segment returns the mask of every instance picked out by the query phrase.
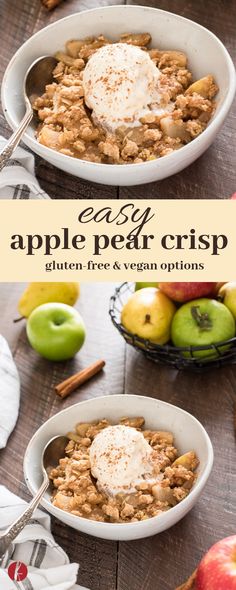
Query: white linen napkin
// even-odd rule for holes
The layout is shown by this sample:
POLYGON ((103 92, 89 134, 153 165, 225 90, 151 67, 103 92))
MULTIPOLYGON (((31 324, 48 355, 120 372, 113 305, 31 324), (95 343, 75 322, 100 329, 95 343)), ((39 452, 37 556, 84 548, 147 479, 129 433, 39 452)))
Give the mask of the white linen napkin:
MULTIPOLYGON (((6 590, 22 589, 27 590, 87 590, 76 584, 77 575, 79 567, 78 563, 70 563, 67 555, 61 547, 55 541, 50 531, 50 516, 40 510, 36 510, 33 518, 18 536, 3 558, 0 558, 0 587, 6 590), (12 562, 20 562, 25 564, 28 568, 28 574, 25 581, 17 582, 13 582, 8 575, 7 569, 12 562)), ((0 535, 22 512, 27 504, 24 501, 12 493, 5 486, 0 486, 0 535)))
MULTIPOLYGON (((0 199, 14 199, 12 200, 21 199, 48 199, 50 198, 41 188, 35 176, 34 167, 34 157, 31 153, 20 147, 18 147, 15 151, 12 157, 0 173, 0 199)), ((2 150, 7 141, 4 138, 0 136, 0 150, 2 150)))
POLYGON ((5 447, 9 436, 14 428, 18 417, 20 397, 20 381, 17 369, 10 350, 5 338, 0 335, 0 449, 5 447))

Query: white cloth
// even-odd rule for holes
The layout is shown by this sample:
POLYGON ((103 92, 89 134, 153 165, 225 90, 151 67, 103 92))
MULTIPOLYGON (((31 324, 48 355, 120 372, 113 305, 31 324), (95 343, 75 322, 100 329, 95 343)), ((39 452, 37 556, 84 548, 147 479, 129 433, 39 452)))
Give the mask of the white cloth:
POLYGON ((9 436, 14 428, 18 417, 20 396, 20 381, 17 369, 10 350, 5 338, 0 335, 0 449, 5 447, 9 436))
MULTIPOLYGON (((33 518, 18 536, 3 558, 0 558, 0 588, 7 590, 21 589, 30 590, 87 590, 76 584, 77 575, 79 567, 78 563, 70 563, 67 555, 61 547, 55 541, 50 531, 50 517, 45 513, 39 510, 36 510, 33 518), (11 562, 23 562, 28 568, 28 573, 27 578, 19 583, 12 581, 8 575, 7 570, 11 562)), ((26 503, 3 486, 0 486, 0 535, 24 510, 26 503)))
MULTIPOLYGON (((12 200, 21 199, 48 199, 50 198, 41 188, 35 176, 34 167, 34 157, 31 153, 20 147, 18 147, 15 151, 12 157, 0 173, 0 199, 14 199, 12 200)), ((4 138, 0 136, 0 150, 2 150, 7 141, 4 138)))

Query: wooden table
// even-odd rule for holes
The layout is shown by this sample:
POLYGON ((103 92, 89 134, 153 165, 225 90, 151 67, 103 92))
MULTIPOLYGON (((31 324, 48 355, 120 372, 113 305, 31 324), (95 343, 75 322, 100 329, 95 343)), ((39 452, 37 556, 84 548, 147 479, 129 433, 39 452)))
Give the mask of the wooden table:
MULTIPOLYGON (((121 188, 98 185, 74 178, 55 168, 40 158, 36 157, 36 174, 42 186, 52 198, 122 198, 169 198, 226 198, 236 191, 235 167, 236 161, 236 103, 215 142, 205 154, 187 169, 171 178, 145 186, 121 188)), ((0 27, 1 49, 0 80, 8 62, 16 50, 30 36, 44 26, 68 14, 101 5, 118 4, 116 0, 67 0, 49 14, 42 6, 39 0, 0 0, 0 27)), ((212 30, 224 43, 234 59, 236 58, 235 24, 236 20, 236 0, 170 0, 128 0, 128 4, 142 4, 160 8, 174 12, 196 21, 212 30)), ((11 133, 1 113, 0 122, 0 132, 7 137, 11 133)), ((123 0, 118 2, 120 5, 127 2, 123 0)))
POLYGON ((235 533, 236 517, 235 488, 236 464, 236 452, 233 423, 234 406, 236 399, 236 366, 231 366, 201 374, 179 372, 164 366, 157 366, 127 345, 111 323, 108 314, 109 298, 114 289, 114 284, 84 284, 78 306, 87 326, 87 340, 82 350, 74 361, 60 364, 50 363, 40 358, 30 347, 27 342, 24 322, 13 325, 13 320, 17 315, 16 307, 18 298, 23 289, 23 284, 5 284, 0 286, 1 311, 0 322, 0 331, 8 340, 21 377, 21 403, 19 420, 5 450, 0 452, 0 482, 5 484, 13 491, 26 499, 30 497, 23 480, 22 465, 25 448, 36 429, 50 416, 69 405, 85 399, 102 395, 123 394, 142 394, 161 399, 181 407, 195 415, 206 428, 211 438, 215 452, 214 468, 204 492, 194 509, 180 522, 169 530, 154 537, 139 541, 118 543, 96 539, 79 533, 53 518, 53 531, 57 540, 69 554, 70 559, 80 563, 79 582, 92 590, 172 590, 191 574, 206 549, 219 539, 235 533), (105 372, 96 377, 64 401, 60 400, 53 391, 53 385, 74 371, 85 367, 100 357, 106 360, 105 372))

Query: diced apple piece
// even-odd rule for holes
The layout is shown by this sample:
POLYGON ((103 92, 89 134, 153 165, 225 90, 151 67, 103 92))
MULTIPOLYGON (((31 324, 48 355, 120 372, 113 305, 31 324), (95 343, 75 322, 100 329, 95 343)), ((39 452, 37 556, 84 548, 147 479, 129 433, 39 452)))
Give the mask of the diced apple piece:
POLYGON ((70 57, 71 56, 73 58, 77 58, 79 53, 79 52, 83 46, 90 44, 94 41, 94 37, 88 37, 88 38, 80 40, 71 40, 66 43, 66 49, 70 57))
POLYGON ((175 504, 175 498, 174 500, 173 490, 169 487, 163 487, 159 484, 155 484, 152 488, 152 493, 155 499, 161 502, 167 502, 170 504, 175 504))
POLYGON ((188 470, 194 471, 198 465, 199 461, 194 451, 191 451, 177 458, 172 465, 172 467, 176 467, 180 466, 184 467, 188 470))
POLYGON ((186 95, 196 93, 198 94, 204 98, 211 98, 216 94, 217 90, 217 88, 215 84, 214 79, 212 75, 208 75, 208 76, 202 78, 196 81, 188 87, 188 88, 185 93, 186 95))
POLYGON ((74 58, 69 55, 60 51, 58 51, 57 53, 56 51, 55 57, 58 61, 63 63, 68 66, 72 66, 74 63, 74 58))
POLYGON ((72 440, 77 443, 78 442, 80 442, 81 438, 80 436, 75 433, 71 431, 72 432, 68 432, 66 436, 67 436, 69 440, 72 440))
POLYGON ((75 504, 75 500, 74 497, 70 496, 68 496, 58 491, 53 501, 53 505, 61 509, 62 510, 69 511, 69 512, 73 509, 75 504))
POLYGON ((120 424, 135 428, 141 428, 144 424, 145 421, 143 417, 139 417, 129 418, 124 417, 120 419, 120 424))
POLYGON ((141 145, 143 145, 143 138, 144 140, 143 133, 144 131, 142 127, 135 127, 130 131, 128 132, 126 136, 128 140, 135 142, 138 146, 141 145))
POLYGON ((186 68, 187 64, 187 59, 186 55, 182 52, 178 51, 173 51, 169 50, 171 51, 164 51, 160 52, 161 58, 161 60, 165 61, 167 63, 174 62, 180 67, 186 68))
POLYGON ((148 45, 151 40, 151 35, 148 33, 133 34, 129 33, 124 33, 126 34, 122 34, 120 38, 120 42, 122 42, 133 45, 141 47, 144 47, 148 45))
POLYGON ((174 138, 179 138, 184 141, 188 141, 192 138, 186 129, 186 125, 183 121, 182 119, 178 119, 174 120, 171 116, 162 117, 160 121, 160 126, 162 131, 164 135, 176 139, 174 138))
POLYGON ((92 425, 91 423, 78 423, 76 426, 76 431, 79 436, 84 437, 85 437, 88 430, 92 425))
POLYGON ((173 438, 174 440, 173 434, 167 431, 156 431, 151 438, 152 442, 152 443, 156 444, 159 443, 163 443, 167 445, 173 445, 173 438))
POLYGON ((59 145, 60 132, 54 130, 49 127, 45 126, 43 126, 38 136, 38 139, 40 143, 52 149, 58 149, 59 145))
POLYGON ((67 42, 66 47, 67 53, 73 58, 77 58, 82 45, 81 41, 73 40, 67 42))

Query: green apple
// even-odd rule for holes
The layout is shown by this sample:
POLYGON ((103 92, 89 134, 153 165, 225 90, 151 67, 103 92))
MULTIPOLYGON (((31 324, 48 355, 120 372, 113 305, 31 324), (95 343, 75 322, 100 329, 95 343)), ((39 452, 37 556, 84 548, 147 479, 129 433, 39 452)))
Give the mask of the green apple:
POLYGON ((158 288, 158 283, 156 282, 136 282, 135 285, 135 291, 137 291, 141 289, 146 288, 153 287, 158 288))
POLYGON ((236 282, 228 282, 223 285, 220 289, 217 296, 219 300, 223 302, 229 310, 230 310, 236 320, 236 282))
MULTIPOLYGON (((235 336, 235 321, 232 314, 224 304, 212 299, 200 298, 189 302, 181 306, 176 313, 173 320, 171 330, 171 338, 174 345, 178 347, 199 346, 206 346, 228 340, 235 336)), ((212 350, 200 350, 194 352, 194 357, 214 357, 218 355, 213 348, 212 350)), ((220 351, 223 352, 229 348, 229 346, 220 346, 220 351)), ((189 357, 190 353, 184 353, 184 355, 189 357)))
POLYGON ((63 361, 72 358, 79 351, 83 344, 85 339, 85 326, 82 318, 77 310, 66 304, 56 302, 43 304, 37 307, 30 315, 27 322, 27 336, 32 347, 42 356, 47 359, 54 361, 63 361))
POLYGON ((145 288, 135 292, 129 299, 122 309, 121 318, 122 325, 131 333, 145 339, 158 344, 166 344, 170 338, 170 328, 172 319, 176 309, 172 301, 163 293, 158 288, 149 288, 145 288))

